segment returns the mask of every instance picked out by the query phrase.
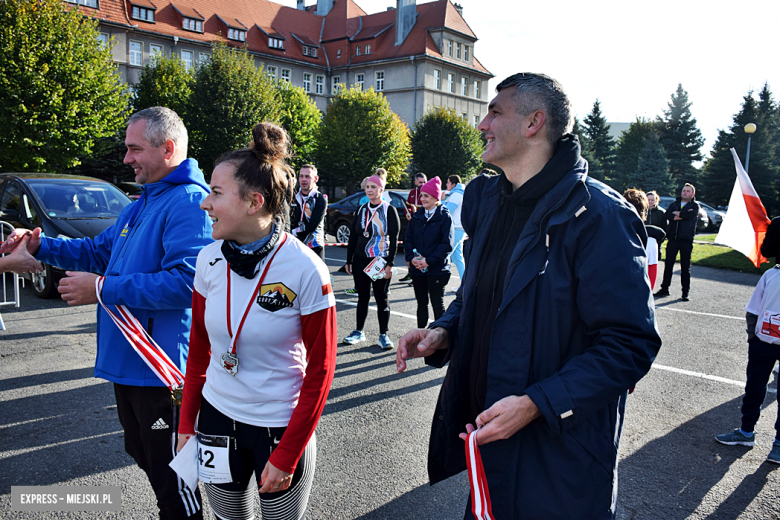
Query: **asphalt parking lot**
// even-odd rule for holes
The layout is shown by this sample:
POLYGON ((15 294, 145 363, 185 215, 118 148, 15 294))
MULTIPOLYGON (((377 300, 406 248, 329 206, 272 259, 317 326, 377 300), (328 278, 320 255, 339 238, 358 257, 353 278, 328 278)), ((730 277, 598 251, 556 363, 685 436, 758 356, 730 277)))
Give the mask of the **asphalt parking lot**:
MULTIPOLYGON (((738 427, 747 353, 743 309, 758 279, 756 275, 693 267, 691 302, 680 302, 679 276, 673 278, 672 297, 657 301, 657 320, 664 344, 653 368, 629 398, 621 449, 618 519, 780 519, 780 467, 763 462, 771 446, 777 409, 777 379, 771 381, 754 448, 719 446, 712 437, 738 427)), ((154 498, 144 475, 124 452, 121 428, 117 420, 111 384, 92 378, 95 346, 95 307, 70 307, 58 300, 35 300, 29 288, 23 289, 21 309, 2 309, 8 330, 0 334, 0 518, 155 518, 154 498), (47 485, 120 485, 124 506, 121 513, 18 513, 11 511, 10 486, 47 485)), ((394 352, 381 351, 374 343, 379 332, 375 315, 370 311, 366 329, 368 341, 352 346, 340 345, 335 380, 318 431, 318 466, 307 518, 312 519, 457 519, 463 516, 467 490, 464 473, 433 487, 428 485, 425 462, 431 416, 444 370, 431 369, 415 359, 404 374, 395 373, 394 352)), ((334 279, 340 338, 354 330, 356 296, 343 294, 352 285, 351 277, 338 272, 345 254, 344 248, 327 248, 325 257, 334 279)), ((415 301, 411 287, 395 281, 391 287, 390 337, 394 341, 415 324, 415 301)))

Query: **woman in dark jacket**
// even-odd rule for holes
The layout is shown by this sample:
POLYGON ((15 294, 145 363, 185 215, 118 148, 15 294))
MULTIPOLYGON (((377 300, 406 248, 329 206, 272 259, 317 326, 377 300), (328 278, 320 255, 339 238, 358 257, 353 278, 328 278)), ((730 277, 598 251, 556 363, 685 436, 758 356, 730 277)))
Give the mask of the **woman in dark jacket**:
POLYGON ((420 198, 422 205, 413 216, 407 229, 404 241, 405 257, 410 266, 410 272, 417 302, 417 326, 422 329, 428 325, 428 304, 429 298, 434 312, 434 318, 438 319, 444 312, 443 294, 449 280, 451 267, 449 256, 453 249, 454 225, 449 212, 441 203, 441 179, 435 177, 422 186, 420 198))

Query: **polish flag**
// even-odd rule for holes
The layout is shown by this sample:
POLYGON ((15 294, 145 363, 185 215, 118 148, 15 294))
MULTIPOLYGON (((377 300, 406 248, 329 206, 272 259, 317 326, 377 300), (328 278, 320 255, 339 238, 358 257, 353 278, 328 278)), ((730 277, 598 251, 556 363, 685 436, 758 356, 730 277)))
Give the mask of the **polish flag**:
POLYGON ((757 268, 768 260, 761 255, 760 248, 770 221, 767 216, 766 211, 761 201, 741 163, 733 147, 731 151, 734 158, 737 174, 737 178, 730 198, 728 210, 714 243, 728 246, 742 253, 749 258, 757 268))

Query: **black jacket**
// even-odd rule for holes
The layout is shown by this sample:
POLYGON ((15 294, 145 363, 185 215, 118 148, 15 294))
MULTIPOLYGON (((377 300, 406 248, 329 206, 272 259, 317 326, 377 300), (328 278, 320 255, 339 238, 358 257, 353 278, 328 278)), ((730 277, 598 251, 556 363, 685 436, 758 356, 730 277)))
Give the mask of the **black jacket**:
POLYGON ((683 206, 679 196, 675 201, 670 204, 665 213, 668 224, 666 230, 668 240, 680 240, 693 241, 695 235, 699 211, 699 205, 694 198, 683 206), (675 216, 672 212, 679 211, 681 220, 674 220, 675 216))
POLYGON ((659 227, 665 231, 667 227, 667 223, 666 219, 665 212, 661 207, 657 206, 648 211, 648 223, 653 226, 659 227))
POLYGON ((425 216, 425 209, 422 207, 415 212, 407 228, 404 240, 404 248, 406 261, 410 263, 410 272, 414 276, 425 276, 445 274, 450 272, 450 254, 453 248, 454 236, 454 224, 448 209, 442 205, 438 205, 431 219, 427 220, 425 216), (425 259, 429 266, 425 274, 418 270, 411 262, 415 256, 414 252, 415 248, 425 259))

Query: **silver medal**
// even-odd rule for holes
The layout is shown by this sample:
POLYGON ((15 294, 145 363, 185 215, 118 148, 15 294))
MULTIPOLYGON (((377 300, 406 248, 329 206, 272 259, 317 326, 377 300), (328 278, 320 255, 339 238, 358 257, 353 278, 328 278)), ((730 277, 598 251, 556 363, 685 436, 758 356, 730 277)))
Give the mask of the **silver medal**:
POLYGON ((237 356, 231 353, 227 352, 221 356, 221 364, 224 369, 231 375, 235 377, 238 369, 239 361, 237 356))

